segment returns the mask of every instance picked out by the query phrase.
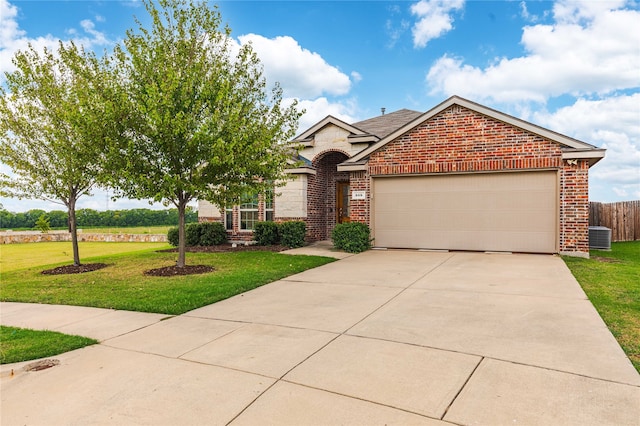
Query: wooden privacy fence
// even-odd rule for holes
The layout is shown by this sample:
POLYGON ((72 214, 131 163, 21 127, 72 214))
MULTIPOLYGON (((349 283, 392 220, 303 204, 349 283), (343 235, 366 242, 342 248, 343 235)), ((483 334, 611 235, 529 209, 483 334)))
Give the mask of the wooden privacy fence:
POLYGON ((603 226, 611 229, 611 241, 629 241, 640 240, 640 200, 634 201, 608 203, 590 202, 589 226, 603 226))

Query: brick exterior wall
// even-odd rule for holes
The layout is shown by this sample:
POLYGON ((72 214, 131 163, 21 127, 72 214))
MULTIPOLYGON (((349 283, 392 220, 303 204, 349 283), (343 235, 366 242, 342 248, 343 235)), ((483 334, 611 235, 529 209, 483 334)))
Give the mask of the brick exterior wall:
POLYGON ((584 161, 578 161, 576 165, 569 165, 566 161, 561 173, 560 220, 560 252, 568 254, 575 253, 584 253, 588 254, 589 250, 588 230, 589 214, 588 185, 588 171, 589 167, 588 162, 584 161))
POLYGON ((562 154, 559 146, 555 143, 505 123, 490 118, 462 107, 454 105, 371 155, 369 162, 369 175, 444 173, 486 171, 522 170, 558 168, 562 168, 562 154))
MULTIPOLYGON (((431 174, 544 170, 559 170, 560 178, 559 223, 559 252, 569 254, 588 255, 588 218, 589 212, 588 189, 588 161, 581 160, 574 164, 563 161, 560 146, 555 142, 460 106, 454 105, 370 155, 366 171, 346 172, 337 172, 337 165, 349 158, 349 154, 341 150, 331 149, 317 153, 312 160, 317 175, 309 175, 307 183, 307 217, 281 218, 277 215, 277 197, 274 206, 275 221, 301 220, 307 223, 307 241, 316 241, 329 239, 336 224, 336 182, 350 182, 350 191, 366 191, 367 200, 350 200, 350 220, 371 224, 371 178, 380 175, 431 174)), ((253 232, 237 230, 239 213, 237 206, 234 210, 234 229, 228 233, 231 240, 253 240, 253 232)), ((201 216, 200 221, 224 221, 223 217, 209 218, 201 216)), ((260 213, 263 218, 263 203, 260 203, 260 213)))
POLYGON ((367 198, 366 200, 350 200, 350 219, 355 222, 360 222, 370 224, 370 214, 369 201, 371 184, 371 180, 368 173, 363 171, 356 172, 351 172, 350 177, 350 187, 351 191, 365 191, 367 198))
MULTIPOLYGON (((368 196, 371 176, 386 175, 491 172, 545 169, 555 169, 560 171, 561 180, 560 197, 560 253, 588 253, 588 163, 582 160, 575 166, 566 165, 563 161, 560 146, 556 143, 518 128, 459 106, 454 105, 370 155, 367 172, 352 172, 352 188, 366 189, 368 196)), ((352 220, 370 223, 369 202, 365 205, 357 204, 357 214, 352 220)))
POLYGON ((348 159, 348 155, 342 152, 330 150, 319 153, 312 161, 312 165, 316 168, 316 175, 309 176, 308 185, 307 212, 306 225, 307 223, 307 239, 310 241, 317 241, 329 239, 332 231, 336 223, 336 182, 349 182, 349 172, 337 172, 337 165, 348 159))

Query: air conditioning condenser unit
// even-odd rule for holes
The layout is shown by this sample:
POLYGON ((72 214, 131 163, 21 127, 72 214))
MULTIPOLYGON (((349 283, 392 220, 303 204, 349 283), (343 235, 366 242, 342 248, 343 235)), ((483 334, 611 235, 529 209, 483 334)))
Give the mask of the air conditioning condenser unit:
POLYGON ((589 249, 611 250, 611 229, 601 226, 589 226, 589 249))

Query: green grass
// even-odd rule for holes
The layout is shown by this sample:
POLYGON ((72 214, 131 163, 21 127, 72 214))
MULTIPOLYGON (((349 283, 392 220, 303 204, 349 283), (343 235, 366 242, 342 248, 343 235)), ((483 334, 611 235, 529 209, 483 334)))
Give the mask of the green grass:
POLYGON ((207 274, 171 277, 155 277, 143 275, 143 271, 160 267, 174 265, 177 258, 177 253, 160 253, 153 250, 147 250, 84 259, 85 263, 98 262, 109 264, 106 268, 88 273, 69 275, 41 275, 41 271, 58 265, 53 264, 3 272, 0 284, 0 300, 4 301, 75 305, 170 314, 180 314, 218 301, 299 272, 331 262, 332 258, 313 256, 297 256, 268 252, 202 253, 187 253, 187 264, 213 265, 215 271, 207 274))
POLYGON ((51 331, 38 331, 13 327, 0 326, 0 364, 6 364, 53 356, 90 345, 98 343, 97 340, 79 336, 73 336, 51 331))
MULTIPOLYGON (((35 266, 41 266, 64 262, 73 263, 73 254, 71 242, 43 242, 41 243, 7 244, 0 245, 0 273, 4 274, 12 271, 35 266)), ((131 252, 143 250, 169 248, 167 243, 126 243, 104 242, 79 242, 80 259, 84 264, 87 259, 97 256, 131 252)))
POLYGON ((640 372, 640 241, 612 243, 611 252, 606 251, 592 250, 589 259, 562 257, 607 325, 637 370, 640 372))

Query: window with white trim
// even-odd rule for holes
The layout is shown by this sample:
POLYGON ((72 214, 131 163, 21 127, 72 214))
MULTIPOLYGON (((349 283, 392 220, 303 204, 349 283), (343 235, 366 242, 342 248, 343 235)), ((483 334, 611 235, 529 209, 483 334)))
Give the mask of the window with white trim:
POLYGON ((241 198, 241 203, 239 207, 240 225, 240 230, 253 230, 255 227, 255 223, 259 221, 259 199, 258 194, 246 194, 241 198))
POLYGON ((274 221, 274 189, 268 189, 264 195, 264 208, 265 216, 264 221, 274 221))
POLYGON ((225 211, 225 224, 226 230, 233 230, 233 208, 226 208, 225 211))

